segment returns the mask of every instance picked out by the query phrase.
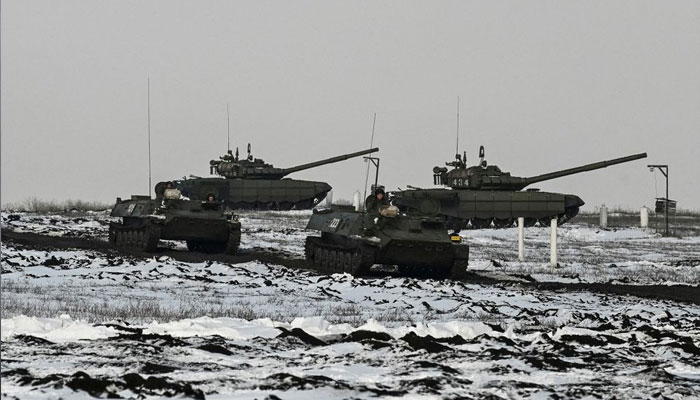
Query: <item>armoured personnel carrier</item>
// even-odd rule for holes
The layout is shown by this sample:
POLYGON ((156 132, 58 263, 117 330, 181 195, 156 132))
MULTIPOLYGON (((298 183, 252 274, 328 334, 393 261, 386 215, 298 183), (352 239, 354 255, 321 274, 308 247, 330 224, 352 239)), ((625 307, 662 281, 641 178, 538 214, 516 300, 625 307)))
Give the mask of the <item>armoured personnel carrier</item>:
POLYGON ((502 228, 512 226, 518 217, 524 217, 526 226, 533 226, 538 222, 548 224, 551 219, 557 218, 560 225, 577 215, 581 206, 585 204, 579 196, 568 194, 541 192, 537 189, 524 189, 531 184, 579 173, 598 169, 647 157, 647 154, 643 153, 549 173, 532 177, 518 177, 502 171, 498 166, 488 164, 484 158, 484 149, 482 145, 479 152, 480 164, 473 166, 467 166, 465 153, 461 155, 457 154, 455 161, 446 163, 447 167, 436 166, 433 170, 434 184, 447 186, 449 188, 413 189, 402 191, 392 192, 393 202, 410 215, 439 215, 446 219, 449 228, 456 231, 464 229, 502 228))
POLYGON ((128 250, 152 252, 156 250, 159 240, 185 240, 190 251, 235 254, 240 243, 241 233, 241 224, 233 213, 223 211, 223 203, 215 201, 204 201, 182 200, 178 191, 174 189, 165 189, 162 196, 153 199, 148 196, 133 196, 128 200, 118 199, 111 212, 112 217, 121 217, 123 221, 111 223, 109 229, 109 241, 117 247, 128 250))
POLYGON ((374 264, 398 265, 400 274, 441 279, 446 278, 458 279, 465 275, 469 256, 469 247, 465 244, 460 244, 459 236, 448 236, 444 222, 441 218, 429 217, 413 217, 400 214, 395 206, 388 206, 382 210, 372 227, 372 235, 367 235, 367 214, 357 211, 330 209, 315 211, 306 228, 319 231, 321 236, 308 236, 305 245, 305 256, 307 261, 322 272, 339 273, 346 272, 356 276, 365 275, 374 264))
MULTIPOLYGON (((310 209, 323 200, 331 189, 330 185, 324 182, 289 179, 284 177, 292 173, 337 162, 379 151, 374 148, 287 168, 278 168, 252 156, 250 143, 248 145, 248 156, 241 159, 237 148, 235 154, 230 151, 219 159, 210 161, 210 174, 219 176, 193 178, 174 181, 177 188, 187 197, 193 200, 201 200, 212 194, 224 201, 226 206, 231 209, 274 209, 278 210, 303 209, 310 209)), ((155 191, 162 191, 166 182, 160 182, 155 191)))

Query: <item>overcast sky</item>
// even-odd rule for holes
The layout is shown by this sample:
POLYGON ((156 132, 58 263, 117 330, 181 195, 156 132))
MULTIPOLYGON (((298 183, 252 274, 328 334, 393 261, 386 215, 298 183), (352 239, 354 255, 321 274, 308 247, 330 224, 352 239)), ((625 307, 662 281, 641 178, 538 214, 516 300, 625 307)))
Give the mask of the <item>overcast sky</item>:
MULTIPOLYGON (((283 168, 369 147, 373 113, 377 113, 375 145, 381 147, 381 182, 389 188, 432 185, 432 167, 455 157, 456 97, 461 97, 460 150, 466 150, 471 163, 477 160, 478 145, 486 146, 487 160, 516 175, 527 176, 646 151, 648 159, 535 185, 539 189, 580 195, 590 208, 602 204, 635 207, 653 204, 656 176, 645 167, 650 163, 670 163, 671 195, 682 208, 700 209, 700 2, 696 1, 315 1, 3 1, 1 13, 2 121, 2 203, 31 197, 61 200, 72 198, 111 201, 116 197, 145 193, 148 188, 147 115, 147 80, 150 76, 153 183, 192 174, 208 176, 208 161, 226 151, 226 103, 231 103, 231 141, 242 148, 251 141, 254 155, 283 168)), ((294 178, 327 181, 334 187, 334 198, 348 198, 364 184, 365 163, 357 159, 294 174, 294 178)), ((664 180, 657 174, 658 195, 663 195, 664 180)))

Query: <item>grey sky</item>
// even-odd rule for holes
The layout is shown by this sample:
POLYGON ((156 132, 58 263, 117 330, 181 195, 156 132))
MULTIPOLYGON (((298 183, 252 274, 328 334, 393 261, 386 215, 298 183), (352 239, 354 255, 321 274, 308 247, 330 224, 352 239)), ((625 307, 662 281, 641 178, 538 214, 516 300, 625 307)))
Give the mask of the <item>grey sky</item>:
MULTIPOLYGON (((456 96, 461 96, 461 146, 475 162, 479 144, 485 145, 489 162, 517 175, 530 175, 645 151, 649 159, 536 185, 541 189, 581 195, 589 208, 602 203, 635 207, 654 202, 654 175, 644 167, 649 163, 670 163, 671 195, 684 208, 700 208, 700 1, 482 1, 343 1, 2 1, 2 198, 5 203, 33 196, 49 199, 83 198, 110 201, 117 196, 143 193, 147 190, 146 80, 151 77, 153 183, 190 174, 208 175, 208 160, 224 153, 226 145, 226 103, 230 103, 232 142, 243 148, 252 141, 254 154, 281 167, 307 162, 368 147, 373 113, 377 113, 376 141, 382 158, 381 181, 389 188, 432 185, 431 168, 454 157, 456 96)), ((335 189, 335 197, 350 198, 364 183, 364 162, 358 159, 291 175, 295 178, 328 181, 335 189)), ((658 175, 658 189, 661 196, 664 180, 658 175)))

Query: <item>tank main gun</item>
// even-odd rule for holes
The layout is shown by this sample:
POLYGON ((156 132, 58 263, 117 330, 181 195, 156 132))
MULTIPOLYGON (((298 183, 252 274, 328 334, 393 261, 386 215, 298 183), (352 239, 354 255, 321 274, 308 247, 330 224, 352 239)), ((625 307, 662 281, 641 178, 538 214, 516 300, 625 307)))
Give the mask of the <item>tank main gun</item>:
POLYGON ((483 146, 481 146, 479 155, 481 159, 479 165, 466 167, 466 157, 457 157, 456 161, 445 163, 454 168, 449 170, 445 167, 434 167, 434 184, 440 184, 457 189, 519 191, 532 184, 557 178, 599 169, 618 164, 629 162, 647 157, 647 153, 642 153, 589 164, 573 168, 552 172, 531 177, 521 177, 513 176, 508 172, 502 172, 498 166, 488 164, 485 160, 483 146))
POLYGON ((329 158, 288 168, 277 168, 261 159, 254 158, 251 153, 251 147, 248 143, 248 153, 247 157, 243 159, 239 157, 239 153, 237 148, 235 155, 230 151, 219 159, 210 161, 210 173, 233 179, 246 179, 279 180, 289 174, 300 171, 342 161, 379 151, 378 147, 329 158))
POLYGON ((532 177, 524 178, 524 182, 526 186, 535 183, 584 172, 605 168, 609 166, 615 165, 632 161, 648 157, 646 153, 637 154, 589 164, 582 166, 544 174, 532 177))

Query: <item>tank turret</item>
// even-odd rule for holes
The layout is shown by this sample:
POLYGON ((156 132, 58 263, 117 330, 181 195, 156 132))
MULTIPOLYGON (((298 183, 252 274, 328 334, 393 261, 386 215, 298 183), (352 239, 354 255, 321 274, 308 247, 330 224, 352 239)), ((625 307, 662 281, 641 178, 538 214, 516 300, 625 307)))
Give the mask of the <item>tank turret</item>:
POLYGON ((478 229, 493 227, 502 228, 513 226, 518 217, 523 217, 525 226, 548 225, 552 219, 557 219, 559 224, 563 224, 576 216, 585 202, 577 195, 546 192, 541 192, 536 189, 522 190, 531 184, 579 173, 598 169, 647 157, 647 154, 643 153, 530 177, 517 177, 503 171, 497 166, 488 164, 485 159, 484 149, 481 145, 479 153, 479 164, 468 167, 466 154, 457 154, 454 161, 446 163, 446 167, 435 166, 433 170, 434 184, 446 186, 445 188, 413 189, 404 191, 392 192, 393 203, 399 206, 403 211, 413 215, 438 215, 445 218, 450 229, 458 230, 467 228, 478 229))
POLYGON ((253 157, 251 153, 251 145, 248 144, 247 158, 240 158, 238 148, 235 155, 230 151, 219 159, 210 161, 210 173, 232 179, 253 179, 278 180, 292 173, 320 166, 338 162, 379 151, 379 148, 374 148, 330 158, 318 161, 287 168, 277 168, 261 159, 253 157))
POLYGON ((504 172, 497 166, 488 164, 485 159, 484 148, 482 145, 479 152, 480 161, 478 165, 467 167, 466 162, 466 152, 462 157, 458 154, 455 161, 445 163, 453 168, 449 170, 445 167, 434 167, 434 184, 441 184, 456 189, 507 191, 519 191, 531 184, 566 176, 599 169, 648 157, 646 153, 642 153, 600 162, 593 163, 577 167, 530 177, 521 177, 513 176, 508 172, 504 172))

